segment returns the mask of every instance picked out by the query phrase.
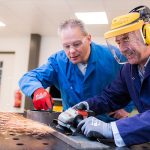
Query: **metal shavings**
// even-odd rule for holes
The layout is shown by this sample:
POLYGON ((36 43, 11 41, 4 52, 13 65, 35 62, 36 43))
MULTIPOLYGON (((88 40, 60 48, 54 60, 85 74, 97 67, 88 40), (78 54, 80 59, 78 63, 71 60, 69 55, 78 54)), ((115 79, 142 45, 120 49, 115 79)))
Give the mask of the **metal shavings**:
POLYGON ((27 135, 38 136, 42 136, 50 134, 52 131, 50 130, 52 129, 47 126, 41 123, 28 119, 24 117, 23 116, 23 115, 15 113, 5 112, 0 112, 0 133, 3 134, 8 134, 8 133, 20 135, 27 135))

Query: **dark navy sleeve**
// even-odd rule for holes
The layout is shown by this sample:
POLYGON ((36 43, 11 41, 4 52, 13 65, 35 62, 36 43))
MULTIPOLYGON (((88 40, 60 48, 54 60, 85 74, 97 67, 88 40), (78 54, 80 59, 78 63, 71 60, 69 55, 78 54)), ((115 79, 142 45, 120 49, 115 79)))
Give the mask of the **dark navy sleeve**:
POLYGON ((117 127, 122 138, 126 145, 132 145, 136 144, 145 143, 150 141, 150 135, 149 137, 150 129, 150 110, 148 110, 144 112, 136 115, 132 117, 121 119, 117 121, 116 122, 117 127))
POLYGON ((122 67, 116 79, 109 85, 105 88, 101 94, 96 96, 93 98, 86 99, 90 107, 90 109, 94 111, 97 115, 100 114, 110 112, 123 108, 129 103, 131 98, 130 97, 126 84, 125 80, 124 75, 125 74, 122 68, 124 67, 122 67))

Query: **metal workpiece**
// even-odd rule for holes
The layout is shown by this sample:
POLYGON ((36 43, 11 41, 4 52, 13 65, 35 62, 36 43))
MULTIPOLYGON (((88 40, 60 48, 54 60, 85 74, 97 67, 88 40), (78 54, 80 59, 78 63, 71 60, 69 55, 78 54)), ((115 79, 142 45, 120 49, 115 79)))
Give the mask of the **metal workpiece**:
POLYGON ((52 120, 57 119, 60 113, 61 112, 52 112, 52 113, 48 111, 40 110, 42 111, 32 110, 27 110, 25 113, 25 117, 26 117, 35 121, 37 121, 41 123, 43 123, 49 126, 50 126, 50 124, 54 121, 52 120))
MULTIPOLYGON (((150 143, 141 144, 128 147, 122 147, 120 148, 115 146, 114 142, 113 140, 105 139, 101 139, 93 140, 86 138, 84 135, 80 134, 75 135, 77 136, 72 136, 69 132, 64 134, 61 130, 58 129, 53 121, 53 120, 58 118, 58 116, 60 113, 55 112, 51 113, 44 111, 32 111, 28 110, 27 113, 27 118, 47 124, 51 129, 52 131, 51 133, 55 138, 58 145, 59 149, 61 148, 63 150, 63 148, 61 145, 62 142, 66 148, 66 150, 78 150, 76 149, 85 150, 99 150, 103 149, 110 150, 141 150, 150 149, 150 143)), ((53 147, 52 149, 57 149, 57 147, 53 147)), ((52 140, 52 144, 53 143, 53 139, 49 139, 52 140)))
POLYGON ((60 140, 65 143, 69 146, 69 145, 75 149, 85 150, 89 150, 106 149, 111 149, 111 147, 102 143, 101 143, 97 141, 91 141, 91 140, 86 138, 84 135, 80 134, 78 134, 75 136, 70 135, 70 133, 68 132, 62 133, 62 131, 57 128, 55 123, 53 123, 53 120, 58 118, 58 116, 60 113, 55 112, 51 113, 46 111, 32 111, 28 110, 27 113, 27 118, 47 124, 51 130, 51 134, 60 140))

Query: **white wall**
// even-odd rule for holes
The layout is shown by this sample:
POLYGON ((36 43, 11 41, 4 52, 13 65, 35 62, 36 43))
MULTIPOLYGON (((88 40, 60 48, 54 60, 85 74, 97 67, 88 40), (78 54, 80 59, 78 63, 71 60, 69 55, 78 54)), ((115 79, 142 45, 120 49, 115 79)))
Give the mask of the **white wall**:
MULTIPOLYGON (((12 103, 12 102, 14 99, 14 93, 17 88, 18 90, 18 81, 23 74, 27 71, 28 64, 29 52, 30 38, 30 34, 29 36, 19 37, 0 37, 0 51, 11 51, 15 52, 14 70, 13 77, 13 82, 12 80, 13 86, 13 91, 11 92, 12 94, 8 93, 9 94, 10 94, 10 99, 6 100, 5 99, 6 103, 12 103)), ((16 108, 16 109, 12 107, 7 109, 10 111, 23 112, 24 106, 24 99, 23 97, 22 107, 20 108, 16 108)))
POLYGON ((41 42, 40 52, 39 65, 42 65, 44 62, 45 64, 49 56, 58 51, 61 49, 62 49, 61 42, 60 44, 60 39, 57 37, 53 37, 43 36, 41 42))
POLYGON ((92 40, 97 43, 100 44, 106 45, 106 41, 105 41, 104 37, 92 37, 92 40))

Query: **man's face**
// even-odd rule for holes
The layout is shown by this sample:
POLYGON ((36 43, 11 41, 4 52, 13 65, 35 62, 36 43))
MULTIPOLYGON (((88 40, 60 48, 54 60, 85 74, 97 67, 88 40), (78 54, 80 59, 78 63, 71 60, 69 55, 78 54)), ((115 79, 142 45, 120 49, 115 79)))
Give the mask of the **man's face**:
POLYGON ((66 54, 69 59, 73 64, 82 63, 87 63, 90 53, 90 49, 91 37, 90 35, 84 36, 82 32, 81 32, 79 27, 74 27, 76 28, 67 28, 61 31, 61 34, 60 34, 63 47, 66 54))
POLYGON ((145 54, 144 54, 146 50, 147 49, 143 39, 139 30, 137 31, 135 31, 121 35, 116 37, 116 42, 118 45, 122 54, 127 58, 129 63, 132 64, 141 64, 144 60, 145 62, 145 54))

